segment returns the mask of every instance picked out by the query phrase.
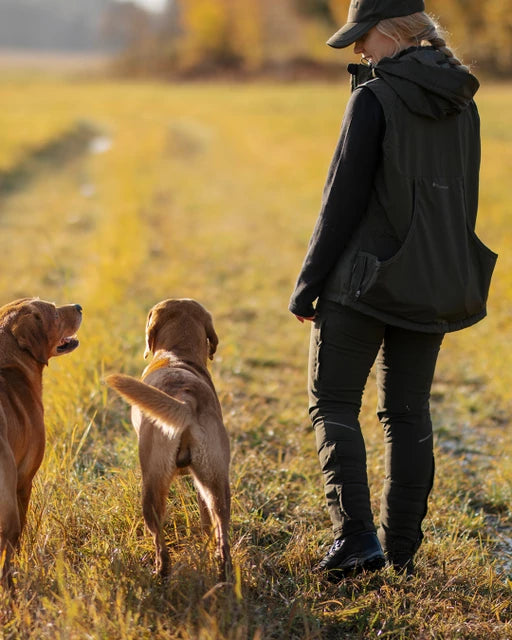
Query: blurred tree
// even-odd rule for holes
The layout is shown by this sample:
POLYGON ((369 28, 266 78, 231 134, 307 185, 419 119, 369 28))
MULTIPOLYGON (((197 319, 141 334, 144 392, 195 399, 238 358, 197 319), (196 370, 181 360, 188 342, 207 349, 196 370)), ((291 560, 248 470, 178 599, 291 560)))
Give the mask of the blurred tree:
POLYGON ((152 27, 149 14, 134 3, 128 2, 114 2, 109 5, 107 9, 103 12, 100 33, 101 39, 111 47, 118 49, 127 49, 140 48, 143 42, 153 37, 152 27))
POLYGON ((238 52, 243 62, 244 66, 250 70, 258 69, 264 63, 265 57, 264 26, 264 15, 262 3, 255 0, 232 0, 231 5, 233 32, 233 46, 238 52))
POLYGON ((296 5, 298 12, 304 15, 316 17, 330 23, 332 19, 332 12, 330 6, 331 0, 296 0, 296 5))
POLYGON ((485 55, 487 54, 489 60, 495 67, 498 71, 503 72, 509 71, 512 67, 512 0, 487 0, 483 5, 483 14, 486 27, 485 32, 485 41, 482 45, 482 57, 485 61, 485 55))
POLYGON ((185 68, 189 68, 200 65, 207 66, 228 66, 234 64, 238 57, 233 41, 232 17, 230 7, 230 0, 214 0, 178 0, 182 20, 183 32, 181 39, 182 49, 182 64, 185 68))
POLYGON ((345 23, 347 16, 350 3, 350 0, 327 0, 329 10, 331 14, 333 21, 340 27, 345 23))
MULTIPOLYGON (((118 7, 119 13, 110 14, 118 17, 108 22, 112 33, 118 33, 118 39, 126 41, 131 51, 128 56, 134 65, 138 54, 160 71, 212 72, 219 68, 251 71, 308 60, 329 61, 324 42, 326 37, 345 22, 351 0, 168 0, 166 11, 155 20, 129 2, 115 2, 111 5, 118 7)), ((427 11, 437 19, 445 30, 447 42, 462 60, 478 69, 508 71, 512 66, 512 0, 442 0, 426 0, 427 11)))
POLYGON ((179 8, 181 18, 182 32, 180 39, 181 63, 183 68, 220 66, 241 68, 251 70, 259 68, 278 55, 278 51, 284 51, 287 58, 291 51, 302 52, 303 47, 299 36, 300 23, 292 0, 280 0, 279 5, 272 0, 192 0, 175 0, 179 8))

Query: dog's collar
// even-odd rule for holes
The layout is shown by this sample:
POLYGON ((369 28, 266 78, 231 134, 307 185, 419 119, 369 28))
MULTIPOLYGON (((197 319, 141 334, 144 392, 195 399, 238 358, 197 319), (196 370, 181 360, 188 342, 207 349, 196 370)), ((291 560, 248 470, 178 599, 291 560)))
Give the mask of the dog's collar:
MULTIPOLYGON (((207 381, 210 386, 214 389, 213 381, 212 381, 210 373, 206 365, 201 365, 196 362, 176 356, 172 352, 167 352, 162 356, 162 364, 159 366, 165 366, 165 363, 170 361, 173 366, 190 371, 198 375, 207 381)), ((153 363, 149 363, 143 374, 143 377, 153 369, 153 363)))

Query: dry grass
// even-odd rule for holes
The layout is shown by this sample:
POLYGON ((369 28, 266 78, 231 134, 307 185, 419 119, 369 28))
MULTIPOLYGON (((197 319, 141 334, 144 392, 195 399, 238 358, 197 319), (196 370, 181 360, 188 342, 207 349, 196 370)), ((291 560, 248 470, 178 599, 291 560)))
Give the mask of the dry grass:
MULTIPOLYGON (((18 80, 11 75, 5 81, 0 129, 6 140, 0 165, 11 180, 0 201, 2 303, 26 294, 62 302, 79 302, 85 308, 80 347, 74 354, 52 362, 44 377, 48 451, 38 477, 18 563, 16 598, 4 597, 0 608, 3 638, 110 639, 173 638, 201 640, 355 638, 511 638, 511 438, 507 428, 511 413, 511 356, 506 347, 510 326, 511 279, 508 176, 512 165, 510 138, 512 87, 484 86, 479 97, 485 138, 479 233, 500 256, 486 321, 445 341, 433 395, 437 448, 437 476, 415 578, 409 582, 386 571, 330 587, 311 575, 310 568, 331 536, 304 395, 308 333, 287 311, 287 303, 317 211, 323 181, 347 96, 345 87, 329 85, 267 86, 121 84, 43 79, 18 80), (231 584, 216 584, 212 546, 197 533, 199 519, 193 491, 185 479, 171 490, 167 531, 174 567, 170 581, 161 585, 152 574, 152 545, 142 526, 135 441, 126 405, 108 392, 101 380, 106 371, 141 372, 146 310, 158 300, 173 296, 194 296, 213 312, 221 342, 212 369, 232 440, 233 550, 235 573, 231 584), (111 143, 105 153, 91 153, 85 144, 64 159, 50 150, 32 163, 29 154, 84 122, 111 143), (11 123, 24 122, 15 136, 11 123)), ((376 515, 382 474, 382 441, 374 410, 374 388, 370 382, 363 417, 376 515)))

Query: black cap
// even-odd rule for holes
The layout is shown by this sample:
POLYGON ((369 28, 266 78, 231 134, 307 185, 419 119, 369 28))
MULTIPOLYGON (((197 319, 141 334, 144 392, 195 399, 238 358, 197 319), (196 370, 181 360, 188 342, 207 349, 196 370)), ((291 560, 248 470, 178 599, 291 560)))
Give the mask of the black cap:
POLYGON ((343 48, 348 46, 360 38, 368 31, 379 22, 384 19, 410 15, 414 13, 421 12, 425 10, 424 0, 352 0, 348 12, 347 23, 332 36, 326 43, 335 48, 343 48))

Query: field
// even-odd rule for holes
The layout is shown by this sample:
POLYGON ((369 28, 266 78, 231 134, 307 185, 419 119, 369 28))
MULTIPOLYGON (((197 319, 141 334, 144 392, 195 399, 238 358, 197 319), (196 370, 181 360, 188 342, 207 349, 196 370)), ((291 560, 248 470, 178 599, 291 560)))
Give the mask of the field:
MULTIPOLYGON (((331 587, 309 572, 331 538, 305 394, 308 332, 286 308, 318 210, 322 186, 347 97, 346 84, 214 84, 170 85, 55 78, 2 72, 2 108, 0 112, 0 304, 29 294, 60 303, 79 302, 85 310, 78 351, 51 362, 43 378, 48 447, 36 481, 26 529, 16 563, 16 596, 1 596, 0 623, 4 639, 134 639, 231 640, 389 638, 420 640, 434 638, 512 638, 512 432, 512 358, 509 346, 512 323, 512 234, 510 224, 512 152, 512 87, 484 83, 479 95, 483 138, 482 185, 478 232, 483 241, 500 254, 490 297, 488 318, 474 328, 446 337, 431 398, 436 438, 437 472, 415 578, 409 581, 386 570, 331 587), (211 367, 232 441, 232 545, 235 570, 232 583, 217 583, 212 545, 198 533, 199 518, 192 485, 184 478, 171 488, 166 530, 174 569, 168 582, 160 583, 152 574, 153 548, 142 522, 136 442, 126 405, 104 386, 103 375, 118 371, 138 375, 143 367, 145 315, 154 303, 166 297, 195 297, 212 312, 221 343, 211 367)), ((370 379, 362 417, 376 518, 383 470, 381 430, 375 415, 375 388, 370 379)))

